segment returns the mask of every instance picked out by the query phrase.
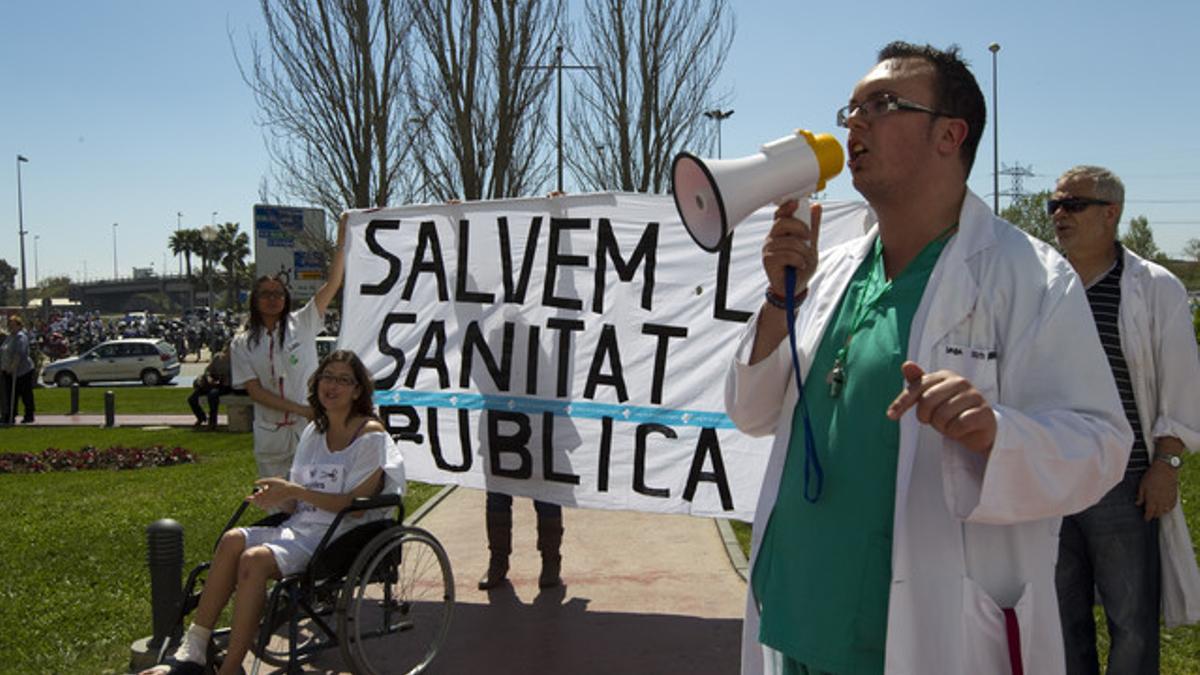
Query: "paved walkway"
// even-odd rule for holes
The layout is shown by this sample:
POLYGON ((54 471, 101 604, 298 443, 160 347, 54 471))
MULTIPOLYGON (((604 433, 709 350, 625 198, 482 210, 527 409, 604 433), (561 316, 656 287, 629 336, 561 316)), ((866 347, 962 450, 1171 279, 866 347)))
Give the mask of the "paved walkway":
MULTIPOLYGON (((114 416, 115 426, 120 427, 191 427, 197 419, 191 414, 164 415, 160 414, 124 414, 118 413, 114 416)), ((34 424, 21 426, 45 427, 86 426, 102 427, 105 423, 105 416, 101 414, 53 415, 37 414, 34 424)), ((224 427, 228 424, 226 414, 218 413, 218 426, 224 427)))

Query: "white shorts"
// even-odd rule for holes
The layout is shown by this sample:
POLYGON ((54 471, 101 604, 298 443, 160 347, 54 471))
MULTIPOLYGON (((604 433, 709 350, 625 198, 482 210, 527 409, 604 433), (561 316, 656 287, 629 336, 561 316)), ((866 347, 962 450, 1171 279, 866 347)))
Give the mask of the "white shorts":
POLYGON ((304 570, 320 542, 324 532, 324 528, 312 533, 297 530, 285 525, 277 527, 269 527, 255 526, 238 528, 245 538, 246 549, 256 546, 265 546, 270 550, 282 575, 287 576, 298 573, 304 570))

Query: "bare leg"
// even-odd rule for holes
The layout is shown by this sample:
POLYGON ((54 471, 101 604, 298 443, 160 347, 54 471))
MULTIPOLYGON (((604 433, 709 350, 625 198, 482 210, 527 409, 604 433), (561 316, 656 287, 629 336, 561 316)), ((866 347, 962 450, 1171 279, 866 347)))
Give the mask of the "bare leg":
POLYGON ((257 546, 243 552, 238 563, 237 596, 235 600, 229 644, 225 658, 220 671, 221 675, 237 674, 244 659, 257 633, 264 605, 267 582, 271 579, 278 579, 281 575, 273 555, 267 547, 257 546))
POLYGON ((245 549, 245 536, 237 529, 225 533, 220 540, 201 594, 194 619, 195 623, 206 628, 213 628, 221 612, 230 599, 238 579, 239 560, 245 549))

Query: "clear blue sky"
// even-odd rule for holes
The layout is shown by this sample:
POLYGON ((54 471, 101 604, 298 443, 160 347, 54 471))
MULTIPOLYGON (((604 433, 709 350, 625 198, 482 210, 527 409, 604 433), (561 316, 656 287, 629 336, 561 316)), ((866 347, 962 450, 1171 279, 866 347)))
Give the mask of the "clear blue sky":
MULTIPOLYGON (((229 36, 244 50, 248 34, 261 31, 258 3, 250 0, 6 2, 0 19, 0 257, 18 265, 16 154, 30 158, 22 167, 28 279, 33 284, 35 234, 39 276, 110 277, 113 271, 113 222, 121 275, 129 275, 131 266, 178 269, 165 244, 181 213, 184 228, 233 220, 249 231, 260 180, 270 170, 252 98, 237 69, 229 36)), ((1024 180, 1027 191, 1049 188, 1063 170, 1077 163, 1102 164, 1121 174, 1127 185, 1126 218, 1147 215, 1160 248, 1177 255, 1187 239, 1200 236, 1200 141, 1193 121, 1200 109, 1193 44, 1200 21, 1200 2, 1180 0, 1140 3, 1101 1, 856 3, 848 11, 816 2, 736 0, 737 33, 723 77, 735 114, 722 125, 724 157, 740 156, 798 126, 845 137, 834 125, 834 111, 844 104, 854 83, 872 66, 876 49, 892 39, 962 45, 991 106, 991 42, 998 42, 1000 161, 1031 167, 1035 175, 1024 180)), ((970 185, 990 203, 993 154, 990 117, 970 185)), ((844 173, 828 186, 830 199, 858 198, 844 173)))

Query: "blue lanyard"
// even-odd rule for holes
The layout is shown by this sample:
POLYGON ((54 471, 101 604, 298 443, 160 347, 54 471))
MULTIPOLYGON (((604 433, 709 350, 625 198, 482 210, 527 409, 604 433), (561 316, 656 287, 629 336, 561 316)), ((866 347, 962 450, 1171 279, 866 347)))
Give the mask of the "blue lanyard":
POLYGON ((817 503, 822 492, 824 475, 816 449, 812 426, 807 407, 796 343, 795 320, 795 301, 796 271, 794 267, 788 266, 785 270, 786 319, 788 323, 788 333, 793 366, 798 392, 798 402, 803 419, 805 448, 803 497, 810 503, 817 503), (811 486, 811 482, 815 476, 815 491, 811 486))

